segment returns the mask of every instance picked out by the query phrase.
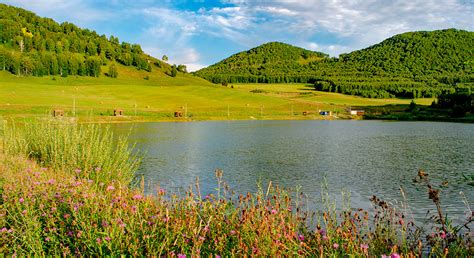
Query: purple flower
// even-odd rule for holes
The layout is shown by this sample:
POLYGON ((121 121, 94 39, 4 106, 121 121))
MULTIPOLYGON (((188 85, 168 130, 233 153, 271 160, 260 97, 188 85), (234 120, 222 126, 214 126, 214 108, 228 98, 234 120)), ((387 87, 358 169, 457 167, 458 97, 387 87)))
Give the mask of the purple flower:
POLYGON ((271 214, 277 214, 277 210, 273 209, 271 210, 271 214))
POLYGON ((178 254, 177 257, 180 258, 186 258, 186 255, 184 254, 178 254))
POLYGON ((111 191, 115 190, 115 187, 111 185, 109 185, 106 189, 107 191, 111 191))
POLYGON ((393 253, 393 255, 392 253, 390 257, 393 258, 400 258, 400 255, 396 253, 393 253))
POLYGON ((111 239, 111 238, 107 236, 108 237, 103 238, 107 241, 110 241, 111 239))
POLYGON ((2 233, 7 231, 7 227, 6 229, 5 227, 1 229, 0 232, 2 232, 2 233))
POLYGON ((142 195, 136 194, 138 195, 134 195, 133 198, 133 199, 138 200, 142 199, 144 197, 142 195))
POLYGON ((335 243, 334 242, 333 247, 334 249, 338 249, 339 248, 339 244, 335 243))
POLYGON ((367 249, 370 247, 366 244, 362 244, 360 245, 361 249, 367 249))
POLYGON ((305 238, 304 235, 300 234, 298 236, 298 240, 300 241, 304 241, 305 238))
POLYGON ((19 198, 19 202, 22 203, 24 202, 24 198, 19 198))

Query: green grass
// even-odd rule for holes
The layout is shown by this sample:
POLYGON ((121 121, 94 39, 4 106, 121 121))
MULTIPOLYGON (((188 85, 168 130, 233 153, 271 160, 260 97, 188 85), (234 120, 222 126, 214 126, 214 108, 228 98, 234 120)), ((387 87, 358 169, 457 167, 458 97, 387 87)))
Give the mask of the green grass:
MULTIPOLYGON (((235 84, 233 88, 212 84, 202 79, 189 74, 179 74, 174 78, 167 76, 157 69, 150 73, 119 65, 119 78, 113 79, 102 75, 98 78, 70 76, 66 78, 58 77, 18 77, 6 72, 0 72, 0 115, 17 119, 37 117, 51 117, 52 109, 63 109, 68 117, 73 117, 74 106, 79 121, 99 121, 104 122, 127 121, 152 121, 183 120, 187 119, 175 119, 173 115, 174 111, 187 109, 188 120, 263 119, 322 119, 317 114, 317 110, 330 110, 344 114, 349 106, 378 106, 390 104, 409 104, 410 100, 404 99, 370 99, 333 93, 317 92, 310 87, 300 84, 235 84), (113 110, 117 108, 123 109, 126 117, 112 117, 113 110), (302 111, 311 111, 310 116, 302 116, 302 111), (256 89, 261 89, 264 93, 251 93, 256 89), (148 80, 143 79, 148 76, 148 80)), ((430 104, 432 99, 417 100, 417 104, 430 104)), ((108 71, 105 66, 102 71, 108 71)))
POLYGON ((24 156, 37 162, 41 165, 58 170, 75 171, 75 176, 92 180, 96 182, 106 183, 117 182, 124 185, 130 184, 135 176, 135 172, 139 164, 139 160, 128 145, 127 138, 122 136, 115 139, 113 134, 107 127, 103 128, 95 124, 78 125, 64 122, 53 121, 47 122, 40 122, 36 121, 16 126, 13 122, 5 127, 3 139, 4 153, 13 156, 24 156))

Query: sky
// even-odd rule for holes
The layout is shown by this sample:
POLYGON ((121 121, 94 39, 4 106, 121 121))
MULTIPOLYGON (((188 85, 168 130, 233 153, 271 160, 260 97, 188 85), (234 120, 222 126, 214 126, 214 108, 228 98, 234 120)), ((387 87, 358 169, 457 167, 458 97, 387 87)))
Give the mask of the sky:
POLYGON ((118 36, 121 41, 140 44, 146 53, 159 58, 167 54, 170 63, 187 65, 188 71, 193 71, 217 62, 233 54, 250 49, 266 42, 279 41, 312 50, 323 52, 333 56, 370 46, 396 34, 411 31, 453 28, 474 31, 474 0, 107 0, 0 0, 0 2, 23 8, 34 12, 40 16, 52 18, 60 23, 66 21, 71 22, 83 28, 89 28, 101 34, 118 36))

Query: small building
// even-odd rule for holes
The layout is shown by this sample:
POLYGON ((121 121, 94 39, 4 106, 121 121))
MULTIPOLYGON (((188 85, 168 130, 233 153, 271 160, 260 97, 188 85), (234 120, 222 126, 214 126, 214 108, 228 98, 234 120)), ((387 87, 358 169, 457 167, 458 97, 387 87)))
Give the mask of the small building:
POLYGON ((174 117, 179 118, 179 117, 183 117, 183 111, 175 111, 174 113, 174 117))
POLYGON ((64 110, 56 109, 54 110, 53 111, 53 117, 63 117, 64 115, 64 110))
POLYGON ((363 116, 365 113, 365 111, 363 110, 350 110, 350 114, 352 115, 363 116))
POLYGON ((123 116, 124 112, 122 109, 114 109, 114 111, 113 115, 116 116, 123 116))
POLYGON ((319 114, 323 116, 331 116, 332 114, 332 112, 330 111, 320 111, 319 114))

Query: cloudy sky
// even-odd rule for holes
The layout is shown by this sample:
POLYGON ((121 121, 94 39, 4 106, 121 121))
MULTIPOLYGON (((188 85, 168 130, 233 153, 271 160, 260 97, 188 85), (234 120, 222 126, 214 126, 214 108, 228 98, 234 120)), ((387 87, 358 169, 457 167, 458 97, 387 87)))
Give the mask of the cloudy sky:
POLYGON ((212 64, 237 52, 243 51, 269 41, 279 41, 310 49, 324 52, 334 56, 372 45, 396 34, 409 31, 454 28, 474 31, 474 0, 107 0, 0 0, 2 2, 30 10, 41 16, 50 17, 59 22, 68 21, 85 28, 96 30, 99 34, 114 35, 124 41, 141 44, 146 52, 156 57, 160 57, 164 54, 168 55, 171 63, 186 64, 191 71, 212 64))

